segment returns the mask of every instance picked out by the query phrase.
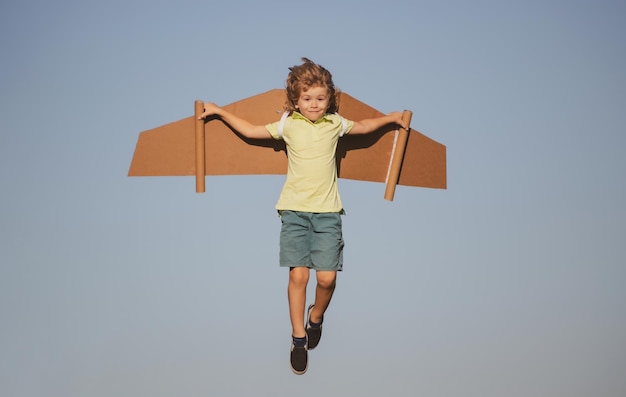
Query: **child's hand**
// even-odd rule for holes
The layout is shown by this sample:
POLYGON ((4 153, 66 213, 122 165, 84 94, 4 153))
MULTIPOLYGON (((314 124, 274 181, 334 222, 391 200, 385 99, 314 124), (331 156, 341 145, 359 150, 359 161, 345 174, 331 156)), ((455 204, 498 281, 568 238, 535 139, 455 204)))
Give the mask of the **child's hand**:
POLYGON ((214 103, 205 103, 204 106, 204 112, 197 118, 199 119, 203 119, 211 115, 218 114, 221 109, 221 108, 214 103))
POLYGON ((409 129, 409 126, 405 124, 405 123, 402 117, 403 114, 400 112, 392 112, 388 114, 390 115, 388 116, 392 117, 394 123, 395 123, 403 128, 407 130, 409 129))

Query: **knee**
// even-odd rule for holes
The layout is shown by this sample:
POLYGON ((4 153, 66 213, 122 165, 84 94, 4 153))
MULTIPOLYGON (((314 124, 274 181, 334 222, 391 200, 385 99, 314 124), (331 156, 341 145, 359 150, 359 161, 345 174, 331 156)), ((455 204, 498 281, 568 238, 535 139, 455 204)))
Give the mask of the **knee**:
POLYGON ((336 272, 317 272, 317 285, 321 288, 331 290, 335 288, 336 282, 336 272))
POLYGON ((309 269, 304 267, 297 267, 291 269, 289 275, 289 281, 291 285, 298 286, 306 286, 308 282, 309 278, 309 269))

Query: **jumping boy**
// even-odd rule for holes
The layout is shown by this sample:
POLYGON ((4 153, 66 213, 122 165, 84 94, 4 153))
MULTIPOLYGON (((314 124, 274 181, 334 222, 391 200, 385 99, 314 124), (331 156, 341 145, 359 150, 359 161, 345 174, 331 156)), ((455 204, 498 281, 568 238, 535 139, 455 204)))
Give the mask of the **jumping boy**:
POLYGON ((288 157, 288 168, 286 180, 276 206, 281 218, 279 266, 289 267, 288 297, 290 318, 292 326, 292 340, 290 352, 291 368, 295 374, 304 374, 308 367, 308 350, 314 349, 320 341, 324 314, 328 307, 335 289, 337 273, 343 267, 342 205, 337 186, 336 150, 338 139, 345 134, 364 134, 372 132, 388 124, 396 124, 406 128, 399 111, 384 116, 356 121, 347 120, 337 114, 338 108, 337 100, 339 92, 334 86, 331 73, 323 67, 303 57, 303 64, 291 67, 286 83, 286 112, 280 120, 267 125, 255 125, 211 103, 206 103, 200 119, 214 114, 245 137, 253 139, 281 139, 285 141, 288 157), (307 308, 305 325, 306 290, 309 279, 309 268, 316 271, 316 290, 314 303, 307 308))

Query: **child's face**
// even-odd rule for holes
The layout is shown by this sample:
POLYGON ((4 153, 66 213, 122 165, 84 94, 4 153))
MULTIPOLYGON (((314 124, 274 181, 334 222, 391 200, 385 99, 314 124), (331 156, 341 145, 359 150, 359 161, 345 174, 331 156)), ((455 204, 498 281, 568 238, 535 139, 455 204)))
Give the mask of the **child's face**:
POLYGON ((316 86, 301 92, 296 107, 301 114, 310 120, 314 122, 321 118, 326 112, 329 106, 330 99, 327 87, 316 86))

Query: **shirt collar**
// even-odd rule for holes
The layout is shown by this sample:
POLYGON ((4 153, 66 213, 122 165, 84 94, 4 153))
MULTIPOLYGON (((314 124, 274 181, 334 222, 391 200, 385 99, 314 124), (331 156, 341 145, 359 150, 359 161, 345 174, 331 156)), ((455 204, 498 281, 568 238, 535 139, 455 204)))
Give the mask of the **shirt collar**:
POLYGON ((333 122, 330 118, 328 113, 327 113, 319 119, 317 121, 313 122, 307 118, 297 111, 293 111, 292 116, 295 119, 301 119, 313 124, 317 124, 323 122, 333 122))

